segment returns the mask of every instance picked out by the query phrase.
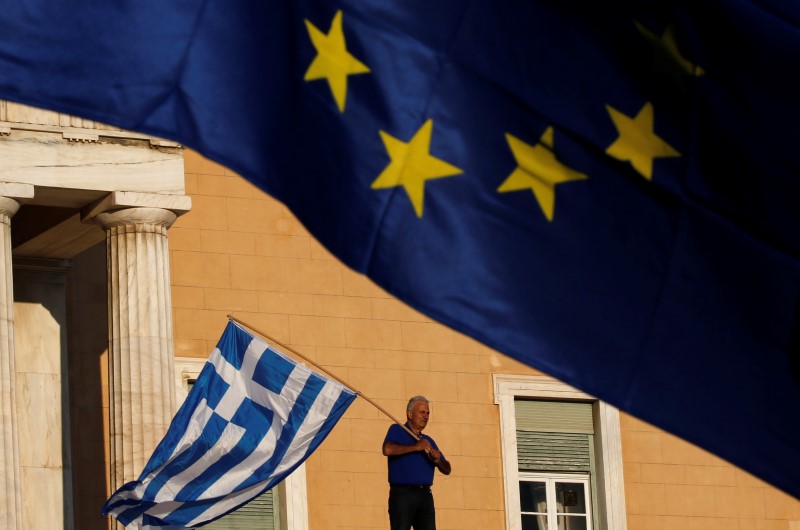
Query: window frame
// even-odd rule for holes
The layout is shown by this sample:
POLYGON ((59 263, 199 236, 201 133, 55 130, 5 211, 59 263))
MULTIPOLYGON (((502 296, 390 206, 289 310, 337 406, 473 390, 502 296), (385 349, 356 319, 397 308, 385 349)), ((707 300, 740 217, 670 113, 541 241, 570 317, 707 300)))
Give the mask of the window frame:
MULTIPOLYGON (((281 530, 309 530, 308 519, 307 488, 305 463, 303 463, 279 485, 279 496, 280 526, 281 530)), ((188 395, 188 381, 196 380, 206 362, 204 359, 176 358, 174 363, 175 371, 176 402, 178 407, 182 404, 188 395)))
POLYGON ((593 511, 591 479, 588 473, 567 474, 561 473, 533 472, 520 472, 519 477, 520 481, 529 482, 546 482, 546 495, 548 510, 546 513, 548 529, 549 530, 558 528, 557 519, 559 515, 570 516, 570 514, 564 513, 559 514, 557 510, 555 484, 560 483, 581 484, 584 490, 585 505, 587 510, 586 514, 575 514, 571 516, 585 516, 587 524, 587 529, 593 528, 593 511))
POLYGON ((597 476, 595 480, 597 491, 590 491, 592 498, 597 500, 597 511, 591 515, 600 530, 627 530, 619 412, 616 408, 566 384, 546 376, 526 376, 493 374, 495 404, 499 406, 506 520, 506 530, 521 530, 521 511, 519 493, 519 477, 516 438, 515 397, 538 399, 552 399, 564 401, 588 401, 593 403, 594 442, 597 476))

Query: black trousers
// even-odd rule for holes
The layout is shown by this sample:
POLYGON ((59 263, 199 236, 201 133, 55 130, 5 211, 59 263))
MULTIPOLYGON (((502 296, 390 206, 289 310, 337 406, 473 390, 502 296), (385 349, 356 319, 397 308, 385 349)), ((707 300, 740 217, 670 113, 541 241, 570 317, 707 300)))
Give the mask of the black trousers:
POLYGON ((435 530, 435 510, 433 497, 429 487, 404 486, 391 485, 389 499, 389 513, 391 530, 410 530, 413 526, 413 530, 435 530))

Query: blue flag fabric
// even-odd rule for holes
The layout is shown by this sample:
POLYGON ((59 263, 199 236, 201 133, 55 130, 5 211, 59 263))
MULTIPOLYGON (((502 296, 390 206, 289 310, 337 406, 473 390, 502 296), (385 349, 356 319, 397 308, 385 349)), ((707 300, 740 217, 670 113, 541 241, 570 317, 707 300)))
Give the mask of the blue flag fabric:
POLYGON ((320 241, 347 264, 420 311, 499 350, 720 455, 794 495, 800 497, 800 332, 800 159, 797 155, 799 122, 800 3, 777 0, 646 1, 542 0, 308 0, 282 1, 117 0, 113 2, 4 1, 0 16, 0 96, 178 140, 236 171, 285 203, 320 241))
POLYGON ((138 479, 122 486, 105 503, 102 513, 115 516, 120 523, 141 528, 184 528, 201 526, 234 510, 276 485, 298 467, 323 441, 356 397, 353 391, 316 373, 275 350, 230 321, 188 396, 138 479))

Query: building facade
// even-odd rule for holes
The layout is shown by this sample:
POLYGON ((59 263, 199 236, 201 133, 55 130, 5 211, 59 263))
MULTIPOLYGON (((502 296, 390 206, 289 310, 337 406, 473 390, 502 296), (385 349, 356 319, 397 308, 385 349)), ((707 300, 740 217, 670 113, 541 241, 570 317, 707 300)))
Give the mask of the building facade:
MULTIPOLYGON (((364 277, 344 267, 311 237, 285 207, 228 170, 176 144, 67 116, 0 102, 0 238, 3 243, 0 309, 0 444, 0 528, 100 530, 117 525, 99 512, 107 496, 123 482, 136 478, 232 314, 308 356, 400 418, 410 395, 423 394, 431 400, 430 433, 454 466, 451 476, 437 476, 434 485, 438 528, 650 530, 800 530, 800 502, 714 456, 445 327, 402 304, 364 277)), ((290 530, 388 529, 386 462, 379 449, 391 420, 363 399, 358 398, 317 452, 265 502, 235 523, 290 530)), ((214 528, 232 528, 222 518, 214 528)))

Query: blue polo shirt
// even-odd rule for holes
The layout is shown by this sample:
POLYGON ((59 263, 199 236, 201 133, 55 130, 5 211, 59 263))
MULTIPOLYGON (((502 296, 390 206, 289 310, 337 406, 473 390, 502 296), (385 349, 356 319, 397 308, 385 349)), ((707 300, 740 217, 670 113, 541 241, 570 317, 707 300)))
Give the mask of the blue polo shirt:
MULTIPOLYGON (((390 484, 397 485, 431 486, 433 482, 434 471, 436 466, 422 450, 398 456, 388 456, 388 479, 390 484)), ((417 441, 399 425, 393 424, 389 428, 384 441, 405 445, 413 445, 417 441)), ((433 439, 425 434, 419 436, 429 441, 432 447, 438 450, 438 447, 433 439)))

